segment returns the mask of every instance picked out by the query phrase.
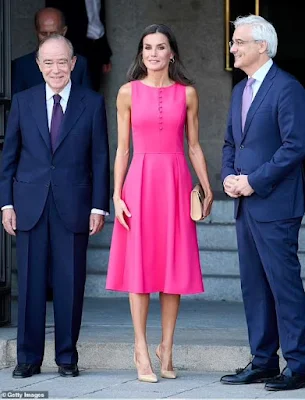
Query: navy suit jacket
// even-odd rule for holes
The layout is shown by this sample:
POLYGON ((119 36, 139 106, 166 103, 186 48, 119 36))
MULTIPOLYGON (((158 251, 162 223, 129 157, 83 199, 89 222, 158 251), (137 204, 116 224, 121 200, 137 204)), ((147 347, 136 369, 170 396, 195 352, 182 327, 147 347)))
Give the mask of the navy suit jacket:
POLYGON ((5 137, 0 178, 0 207, 10 204, 14 205, 17 217, 17 229, 27 231, 34 227, 42 213, 51 187, 58 212, 67 228, 74 232, 88 232, 90 211, 93 207, 109 211, 109 151, 105 107, 103 97, 94 91, 72 84, 71 91, 56 149, 52 154, 47 118, 45 83, 16 94, 13 98, 5 137))
MULTIPOLYGON (((248 175, 248 182, 254 190, 254 194, 242 200, 247 203, 250 214, 258 221, 264 222, 301 217, 304 213, 304 196, 302 162, 305 157, 305 91, 301 84, 292 76, 273 64, 261 85, 252 103, 247 116, 244 132, 242 134, 241 119, 242 95, 246 82, 246 78, 235 86, 233 91, 223 149, 222 172, 222 179, 231 174, 237 175, 242 174, 248 175)), ((235 200, 235 216, 236 218, 240 200, 235 200)))
MULTIPOLYGON (((36 52, 33 52, 18 58, 12 61, 12 95, 19 92, 30 88, 45 82, 36 62, 36 52)), ((83 86, 88 88, 92 87, 88 70, 87 61, 83 56, 77 55, 77 59, 74 70, 72 71, 71 78, 72 82, 83 86)))

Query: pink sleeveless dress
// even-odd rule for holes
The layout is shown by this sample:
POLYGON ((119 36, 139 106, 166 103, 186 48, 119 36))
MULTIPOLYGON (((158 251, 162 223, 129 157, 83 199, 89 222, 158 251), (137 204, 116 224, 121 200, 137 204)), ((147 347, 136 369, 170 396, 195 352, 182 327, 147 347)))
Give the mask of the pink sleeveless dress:
POLYGON ((122 189, 122 197, 131 213, 131 218, 126 218, 130 231, 125 230, 116 219, 114 224, 106 285, 106 289, 135 293, 146 293, 161 292, 171 294, 191 294, 203 292, 203 286, 196 231, 196 224, 190 219, 190 194, 192 187, 192 181, 184 151, 184 131, 186 119, 186 87, 177 83, 165 88, 150 87, 139 81, 132 81, 132 99, 131 118, 134 155, 122 189))

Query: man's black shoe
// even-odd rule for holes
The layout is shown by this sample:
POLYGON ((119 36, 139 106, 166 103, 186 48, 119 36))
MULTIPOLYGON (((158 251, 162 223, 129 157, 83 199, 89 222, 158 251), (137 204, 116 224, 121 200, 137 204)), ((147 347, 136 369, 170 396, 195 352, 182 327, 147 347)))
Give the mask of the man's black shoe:
POLYGON ((77 364, 61 364, 60 366, 59 364, 58 373, 63 377, 75 377, 79 375, 79 370, 77 364))
POLYGON ((34 364, 17 364, 12 374, 13 378, 27 378, 33 376, 31 375, 40 374, 41 372, 41 370, 40 365, 34 364))
POLYGON ((245 384, 258 383, 267 382, 269 379, 279 375, 280 371, 279 368, 270 369, 266 369, 260 368, 255 366, 250 362, 245 368, 236 370, 236 374, 228 375, 223 376, 220 380, 221 383, 234 385, 245 384))
POLYGON ((282 373, 273 379, 269 380, 267 384, 266 382, 265 388, 266 390, 271 391, 292 390, 299 389, 305 387, 305 374, 302 374, 291 371, 290 369, 286 367, 282 372, 282 373))

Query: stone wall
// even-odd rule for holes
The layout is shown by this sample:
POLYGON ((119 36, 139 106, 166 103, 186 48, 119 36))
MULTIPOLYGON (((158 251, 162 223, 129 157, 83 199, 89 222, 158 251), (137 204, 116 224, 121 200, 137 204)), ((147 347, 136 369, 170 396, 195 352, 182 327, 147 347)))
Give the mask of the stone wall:
POLYGON ((44 7, 45 1, 43 0, 11 0, 11 10, 12 18, 11 22, 12 32, 12 57, 13 59, 20 56, 32 51, 35 49, 37 43, 35 35, 34 24, 34 15, 36 11, 40 8, 44 7))

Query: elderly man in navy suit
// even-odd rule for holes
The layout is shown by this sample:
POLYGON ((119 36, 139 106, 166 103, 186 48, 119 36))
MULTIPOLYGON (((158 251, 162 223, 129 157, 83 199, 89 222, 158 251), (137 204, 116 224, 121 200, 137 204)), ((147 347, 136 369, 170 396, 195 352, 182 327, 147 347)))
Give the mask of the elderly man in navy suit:
MULTIPOLYGON (((19 92, 44 82, 43 77, 36 62, 36 50, 12 61, 12 94, 19 92)), ((49 7, 38 10, 35 15, 34 19, 36 35, 39 43, 47 37, 53 34, 60 34, 64 36, 66 35, 68 28, 66 25, 64 14, 58 9, 49 7)), ((80 55, 77 55, 77 60, 71 76, 72 82, 91 88, 92 84, 89 73, 87 59, 80 55)))
POLYGON ((248 328, 251 351, 253 357, 252 362, 235 374, 222 377, 221 381, 226 384, 245 384, 257 382, 266 382, 265 390, 290 390, 305 387, 305 296, 300 273, 301 268, 297 253, 299 231, 304 213, 304 187, 302 165, 305 155, 305 90, 295 78, 282 70, 272 61, 277 49, 277 35, 273 26, 261 16, 251 16, 236 19, 231 49, 235 59, 235 67, 244 71, 249 76, 235 86, 233 91, 223 151, 222 177, 225 192, 235 200, 235 212, 242 291, 248 328), (287 364, 283 371, 279 375, 279 344, 287 364))
POLYGON ((39 373, 43 359, 45 338, 46 293, 48 264, 51 263, 54 298, 55 340, 55 358, 59 374, 66 377, 78 375, 78 355, 76 346, 80 330, 86 272, 86 254, 89 232, 91 236, 102 230, 105 216, 109 211, 109 152, 104 99, 100 94, 71 82, 71 73, 76 63, 71 42, 61 35, 52 35, 39 44, 37 61, 44 78, 45 83, 16 94, 13 99, 5 138, 0 176, 0 204, 4 228, 10 235, 16 235, 19 293, 18 308, 17 365, 13 372, 14 378, 25 378, 39 373))

